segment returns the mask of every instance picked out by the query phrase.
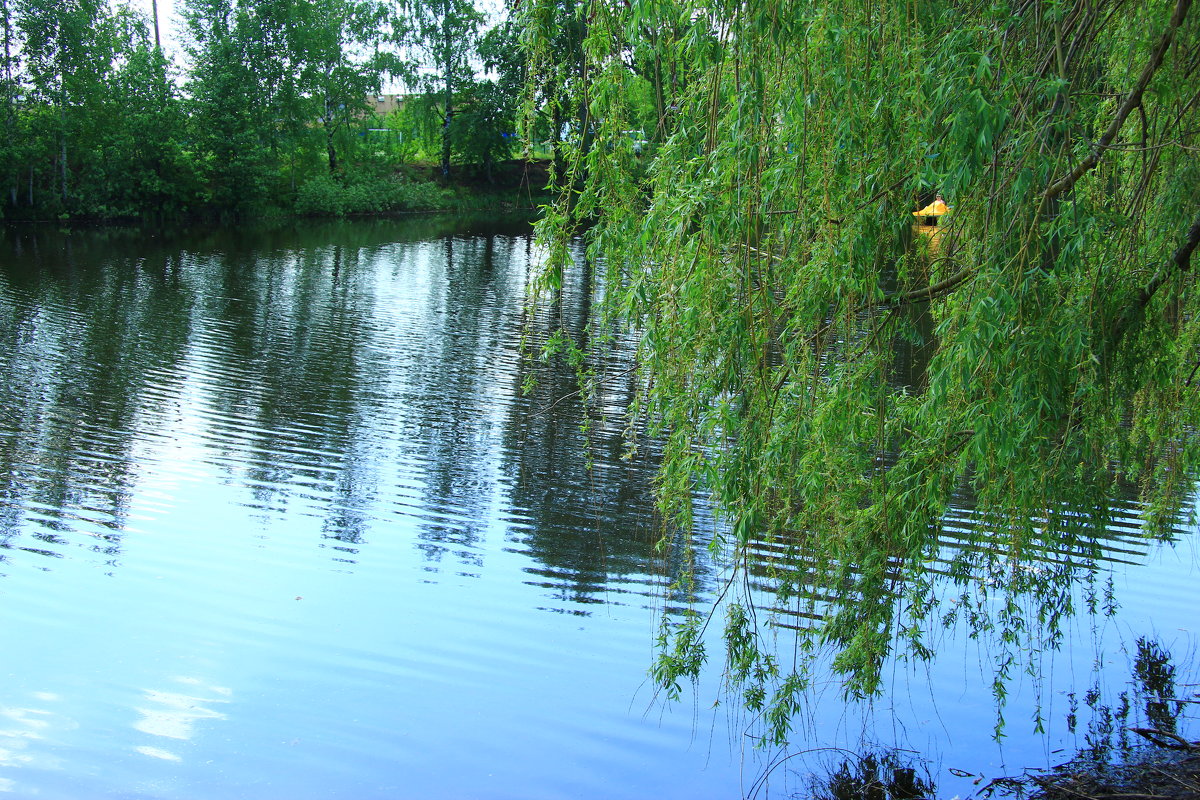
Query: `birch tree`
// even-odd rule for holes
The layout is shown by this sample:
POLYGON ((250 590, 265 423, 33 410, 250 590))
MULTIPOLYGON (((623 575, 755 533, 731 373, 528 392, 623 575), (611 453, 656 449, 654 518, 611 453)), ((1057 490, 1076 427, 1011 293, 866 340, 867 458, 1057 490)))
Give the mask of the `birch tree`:
POLYGON ((66 206, 71 192, 70 170, 73 135, 87 123, 86 108, 96 96, 113 58, 112 29, 104 0, 16 0, 16 26, 20 30, 25 71, 32 97, 49 104, 54 110, 53 128, 54 132, 60 201, 66 206))
POLYGON ((472 62, 484 16, 470 0, 429 0, 416 9, 416 40, 420 49, 424 54, 422 65, 425 69, 423 81, 428 91, 441 100, 441 170, 444 177, 450 174, 452 147, 452 121, 456 111, 454 98, 475 78, 475 67, 472 62))

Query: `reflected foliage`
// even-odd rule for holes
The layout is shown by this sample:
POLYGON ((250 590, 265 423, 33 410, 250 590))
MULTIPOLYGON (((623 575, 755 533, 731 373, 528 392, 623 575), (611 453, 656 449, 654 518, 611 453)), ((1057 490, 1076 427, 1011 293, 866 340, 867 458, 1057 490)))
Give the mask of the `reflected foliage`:
POLYGON ((1141 637, 1136 642, 1129 685, 1114 696, 1107 696, 1098 684, 1090 688, 1081 699, 1072 694, 1067 720, 1072 733, 1080 726, 1084 744, 1064 763, 1044 772, 1031 772, 1020 778, 1000 778, 987 785, 981 795, 1051 798, 1147 797, 1193 797, 1200 792, 1200 771, 1197 767, 1195 753, 1200 750, 1200 742, 1191 742, 1176 732, 1190 728, 1195 721, 1195 706, 1200 695, 1177 683, 1175 657, 1158 641, 1141 637), (1081 716, 1086 717, 1086 725, 1079 726, 1081 716))
MULTIPOLYGON (((0 279, 0 339, 4 342, 3 419, 0 454, 3 460, 5 545, 59 556, 82 535, 96 540, 92 547, 115 559, 127 524, 127 508, 138 487, 177 466, 151 444, 185 419, 195 426, 209 463, 226 482, 248 487, 248 506, 265 520, 280 516, 292 505, 318 503, 331 548, 349 561, 366 540, 380 492, 388 489, 369 433, 386 417, 392 356, 379 341, 393 334, 378 303, 378 256, 474 225, 470 219, 420 218, 412 221, 196 230, 155 240, 139 229, 107 228, 66 233, 50 227, 2 231, 7 266, 0 279)), ((435 371, 422 373, 427 384, 412 387, 412 397, 437 398, 481 391, 476 387, 437 385, 450 377, 435 371)), ((455 291, 487 292, 475 276, 444 274, 453 307, 468 305, 455 291)), ((486 483, 472 476, 448 482, 435 477, 439 496, 463 504, 459 483, 486 483)), ((431 464, 448 464, 456 442, 446 441, 422 459, 431 464)), ((441 361, 475 382, 456 350, 441 361)), ((497 343, 468 341, 477 358, 497 343)), ((497 320, 482 317, 475 332, 492 330, 497 320)), ((527 223, 516 220, 509 229, 524 233, 527 223)))
POLYGON ((810 796, 815 800, 916 800, 936 797, 936 787, 922 765, 914 766, 916 759, 906 758, 900 751, 868 752, 851 759, 845 759, 832 771, 828 778, 815 782, 810 796))
MULTIPOLYGON (((158 374, 167 373, 184 357, 189 331, 189 302, 181 296, 178 263, 152 257, 140 262, 123 259, 117 268, 102 273, 88 268, 88 244, 66 237, 47 238, 30 231, 7 231, 5 244, 37 268, 6 274, 0 302, 5 311, 0 321, 0 336, 4 341, 5 434, 0 444, 3 451, 5 495, 9 502, 31 502, 44 511, 33 518, 42 531, 33 535, 48 544, 64 544, 63 535, 82 525, 93 541, 90 548, 114 558, 119 551, 119 532, 124 528, 130 489, 142 470, 135 457, 132 430, 138 415, 154 408, 152 395, 158 374)), ((5 529, 6 540, 15 533, 15 519, 5 529)))
MULTIPOLYGON (((625 592, 645 592, 641 581, 632 577, 649 572, 648 556, 659 528, 648 486, 654 467, 653 452, 627 459, 625 432, 613 414, 589 413, 596 405, 614 411, 629 402, 636 387, 629 369, 631 353, 617 349, 600 367, 590 388, 590 403, 579 393, 577 368, 567 353, 536 360, 525 359, 512 390, 520 396, 522 413, 513 415, 506 436, 510 458, 505 470, 514 476, 513 495, 515 506, 528 509, 529 523, 518 535, 540 563, 530 580, 548 586, 561 586, 562 598, 584 603, 622 603, 625 592)), ((596 287, 591 269, 583 268, 560 291, 555 303, 523 320, 526 342, 539 349, 562 326, 581 337, 587 328, 596 287)))
MULTIPOLYGON (((340 569, 353 570, 381 537, 410 536, 430 574, 480 575, 488 540, 501 537, 528 557, 527 582, 544 590, 553 611, 606 601, 645 605, 658 581, 650 554, 657 528, 649 491, 650 455, 626 461, 624 430, 603 424, 580 427, 580 398, 558 402, 577 378, 572 366, 556 362, 522 363, 518 341, 532 326, 545 333, 564 320, 583 330, 593 287, 571 289, 552 318, 525 316, 525 292, 537 252, 527 218, 420 217, 403 221, 278 223, 151 234, 135 227, 64 231, 49 226, 0 231, 6 266, 0 274, 1 445, 3 546, 30 552, 44 566, 86 541, 116 563, 134 504, 146 526, 147 487, 182 479, 230 493, 245 515, 244 536, 314 519, 318 545, 340 569), (525 398, 520 390, 531 371, 538 377, 539 391, 525 398)), ((603 402, 615 408, 630 400, 632 380, 608 380, 598 386, 603 402)), ((612 360, 612 373, 629 377, 627 354, 612 360)))
MULTIPOLYGON (((586 615, 603 604, 665 608, 664 648, 679 660, 658 676, 683 692, 687 670, 700 670, 705 618, 689 609, 727 594, 724 619, 730 679, 769 724, 782 726, 804 707, 805 675, 778 679, 789 662, 763 659, 761 621, 769 614, 779 642, 821 631, 855 587, 853 575, 832 582, 824 562, 805 553, 806 536, 751 536, 737 555, 737 584, 687 530, 653 550, 664 529, 648 488, 669 443, 627 423, 619 411, 643 401, 649 388, 637 371, 639 337, 592 327, 613 288, 604 269, 578 248, 551 302, 532 312, 524 303, 542 249, 529 234, 528 222, 423 217, 411 220, 283 224, 176 232, 112 228, 66 232, 53 227, 0 230, 0 570, 121 568, 121 554, 152 538, 167 552, 175 535, 205 544, 230 539, 338 572, 389 571, 398 548, 411 557, 418 580, 449 583, 453 593, 476 577, 518 576, 501 591, 534 596, 530 604, 554 613, 586 615), (571 347, 607 335, 601 357, 571 347), (175 503, 205 512, 182 519, 175 503), (813 574, 802 581, 791 575, 796 564, 813 574)), ((905 606, 919 598, 937 598, 927 618, 1006 646, 1032 639, 1017 623, 1048 624, 1084 607, 1103 612, 1114 600, 1102 573, 1070 595, 1054 595, 1082 565, 1139 563, 1153 545, 1142 533, 1135 486, 1109 499, 1109 525, 1016 559, 996 541, 994 521, 967 489, 955 492, 928 565, 929 584, 915 584, 902 555, 888 554, 886 587, 873 602, 905 606), (1025 586, 1011 616, 1006 606, 1013 584, 1025 586)), ((1161 648, 1149 642, 1138 648, 1138 672, 1148 689, 1105 723, 1099 691, 1077 697, 1080 736, 1120 732, 1141 709, 1166 734, 1184 683, 1161 648)), ((879 754, 872 764, 835 769, 847 791, 887 791, 904 765, 879 754)), ((698 496, 697 524, 713 512, 698 496)), ((932 651, 940 641, 914 637, 932 651)), ((230 550, 213 548, 214 564, 230 550)))

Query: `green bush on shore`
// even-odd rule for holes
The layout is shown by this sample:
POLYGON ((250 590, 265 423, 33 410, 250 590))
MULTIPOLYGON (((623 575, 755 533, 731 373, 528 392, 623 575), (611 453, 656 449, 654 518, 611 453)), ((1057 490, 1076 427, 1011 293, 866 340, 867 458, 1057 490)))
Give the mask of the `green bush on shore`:
POLYGON ((295 203, 295 210, 297 214, 320 216, 338 216, 387 212, 424 211, 455 208, 457 204, 455 193, 432 182, 408 180, 396 175, 341 176, 319 175, 307 181, 299 187, 295 203))

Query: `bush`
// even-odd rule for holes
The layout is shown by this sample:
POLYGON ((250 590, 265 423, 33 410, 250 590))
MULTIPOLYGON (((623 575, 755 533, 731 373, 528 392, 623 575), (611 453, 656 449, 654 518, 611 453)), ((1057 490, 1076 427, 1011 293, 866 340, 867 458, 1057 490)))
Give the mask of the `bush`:
POLYGON ((455 206, 455 194, 430 182, 412 181, 397 175, 354 175, 340 176, 320 175, 310 179, 299 187, 294 210, 299 214, 321 216, 449 209, 455 206))
POLYGON ((344 212, 344 191, 342 185, 331 176, 324 174, 308 180, 299 187, 295 204, 296 212, 301 214, 327 216, 341 216, 344 212))

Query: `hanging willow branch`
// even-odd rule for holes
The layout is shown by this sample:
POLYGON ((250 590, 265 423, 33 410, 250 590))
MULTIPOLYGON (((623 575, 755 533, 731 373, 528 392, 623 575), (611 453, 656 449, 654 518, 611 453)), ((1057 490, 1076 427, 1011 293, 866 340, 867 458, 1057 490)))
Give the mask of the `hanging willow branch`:
MULTIPOLYGON (((1185 430, 1200 427, 1200 394, 1180 390, 1192 375, 1200 332, 1200 292, 1179 291, 1169 321, 1143 312, 1189 268, 1200 241, 1200 99, 1193 76, 1200 67, 1200 33, 1188 0, 1136 4, 1121 0, 917 3, 846 0, 629 0, 593 6, 584 43, 561 56, 593 78, 570 99, 586 103, 595 141, 569 169, 588 180, 548 211, 542 226, 553 270, 571 269, 567 240, 578 233, 606 270, 595 307, 600 322, 637 336, 642 387, 632 411, 664 436, 657 488, 664 517, 687 527, 696 496, 709 496, 728 531, 708 543, 744 581, 725 575, 710 588, 739 622, 727 630, 730 681, 777 742, 801 705, 805 671, 825 644, 849 694, 878 691, 882 666, 896 650, 917 658, 934 657, 924 638, 943 620, 958 619, 978 633, 999 631, 996 697, 1026 654, 1055 646, 1076 573, 1093 567, 1118 479, 1139 486, 1148 531, 1161 532, 1189 488, 1179 477, 1200 468, 1200 443, 1185 430), (945 235, 922 241, 911 217, 937 193, 950 208, 945 235), (801 638, 796 650, 777 656, 756 629, 772 620, 801 638), (944 519, 968 495, 952 548, 944 548, 944 519), (631 151, 630 130, 657 131, 645 153, 631 151), (1132 147, 1119 139, 1134 110, 1143 124, 1132 147), (1127 68, 1130 51, 1149 54, 1133 78, 1127 68), (967 620, 945 604, 949 594, 972 608, 967 620), (1131 357, 1109 358, 1121 344, 1131 357)), ((672 686, 704 657, 696 625, 664 625, 664 654, 654 678, 672 686)), ((543 54, 552 53, 554 20, 575 8, 565 0, 524 0, 541 23, 543 54)), ((707 574, 694 570, 680 581, 703 588, 707 574)), ((709 618, 723 609, 696 606, 695 616, 709 618)))
POLYGON ((1112 121, 1086 157, 1069 173, 1049 186, 1044 194, 1044 200, 1053 199, 1071 189, 1080 178, 1098 164, 1103 153, 1111 144, 1134 109, 1140 108, 1145 90, 1163 62, 1165 56, 1186 16, 1192 0, 1178 0, 1166 29, 1154 49, 1137 82, 1118 110, 1112 121))
POLYGON ((1110 350, 1115 349, 1162 286, 1176 274, 1189 271, 1192 254, 1200 243, 1200 216, 1198 216, 1189 229, 1182 244, 1177 248, 1170 259, 1138 293, 1114 325, 1110 350))

